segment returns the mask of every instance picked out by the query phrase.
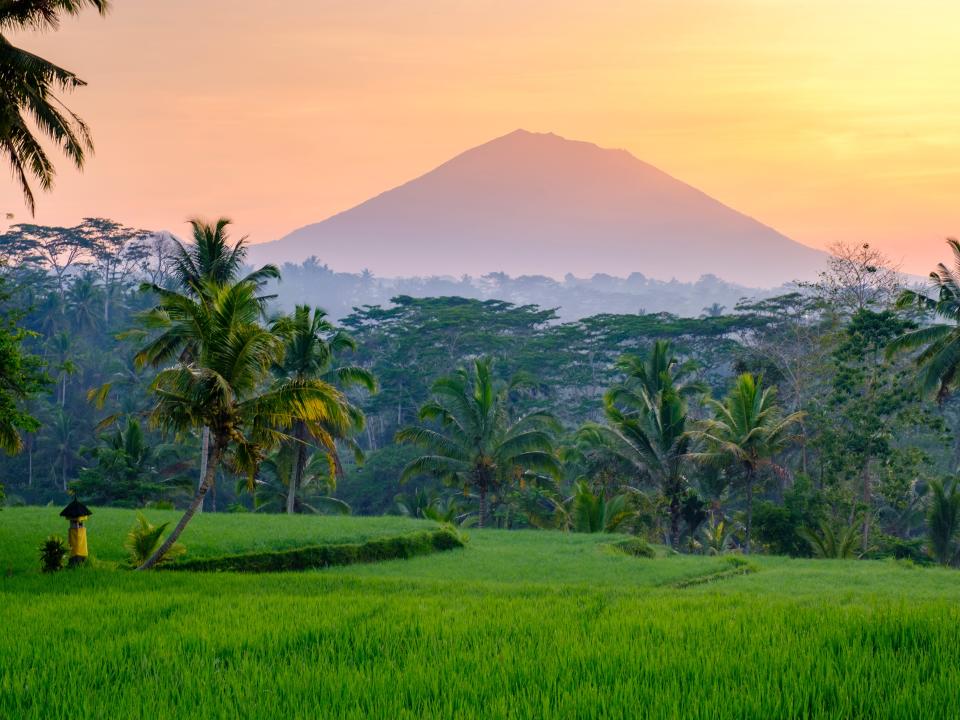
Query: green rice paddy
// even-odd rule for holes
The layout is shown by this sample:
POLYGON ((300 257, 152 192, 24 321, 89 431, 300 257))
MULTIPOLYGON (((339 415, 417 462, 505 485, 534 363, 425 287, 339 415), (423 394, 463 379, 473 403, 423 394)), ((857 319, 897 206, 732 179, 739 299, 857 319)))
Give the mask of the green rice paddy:
MULTIPOLYGON (((99 510, 89 522, 90 547, 100 564, 44 577, 37 571, 36 546, 50 532, 64 532, 55 508, 7 508, 0 512, 0 718, 926 718, 960 718, 960 572, 892 562, 751 559, 749 574, 730 574, 726 558, 690 557, 634 558, 611 549, 609 536, 531 532, 469 531, 467 548, 409 560, 305 572, 262 575, 127 572, 123 569, 122 537, 134 518, 132 512, 99 510)), ((365 539, 434 527, 432 523, 395 518, 296 517, 205 514, 182 537, 192 557, 249 549, 365 539)), ((148 511, 153 522, 176 516, 148 511)))

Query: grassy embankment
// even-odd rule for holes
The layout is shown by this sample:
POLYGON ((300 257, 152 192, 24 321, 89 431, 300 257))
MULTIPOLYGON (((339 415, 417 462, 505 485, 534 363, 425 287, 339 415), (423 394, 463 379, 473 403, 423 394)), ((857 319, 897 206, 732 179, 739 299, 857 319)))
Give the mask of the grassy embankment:
MULTIPOLYGON (((64 531, 56 508, 0 510, 0 718, 308 717, 343 718, 499 717, 628 718, 957 717, 960 713, 960 572, 893 563, 752 559, 755 572, 700 584, 694 582, 731 569, 723 558, 685 557, 634 558, 610 549, 611 537, 537 532, 470 531, 467 549, 405 560, 308 572, 264 575, 169 573, 138 574, 102 567, 43 576, 36 572, 36 546, 47 533, 64 531)), ((432 523, 393 518, 287 517, 203 515, 183 536, 192 558, 253 549, 369 539, 434 527, 432 523)), ((103 561, 122 562, 121 542, 134 513, 100 510, 89 523, 91 551, 103 561)), ((169 515, 150 511, 154 523, 169 515)))

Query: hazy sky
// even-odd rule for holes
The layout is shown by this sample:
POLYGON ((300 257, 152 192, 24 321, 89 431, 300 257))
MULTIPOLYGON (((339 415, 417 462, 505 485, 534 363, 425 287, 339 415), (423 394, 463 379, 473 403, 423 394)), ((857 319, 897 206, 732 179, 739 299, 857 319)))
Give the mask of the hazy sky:
MULTIPOLYGON (((117 0, 106 19, 89 12, 52 34, 15 36, 14 41, 76 71, 90 83, 67 100, 93 128, 97 152, 81 175, 61 161, 55 193, 39 197, 37 222, 69 224, 86 215, 109 216, 133 225, 182 232, 187 215, 228 215, 255 241, 271 240, 410 179, 471 146, 521 127, 622 148, 802 242, 821 247, 836 239, 874 242, 917 273, 947 255, 943 237, 960 232, 960 4, 953 0, 630 0, 560 0, 492 2, 477 0, 284 0, 272 4, 242 0, 117 0)), ((12 182, 0 182, 0 209, 30 219, 12 182)))

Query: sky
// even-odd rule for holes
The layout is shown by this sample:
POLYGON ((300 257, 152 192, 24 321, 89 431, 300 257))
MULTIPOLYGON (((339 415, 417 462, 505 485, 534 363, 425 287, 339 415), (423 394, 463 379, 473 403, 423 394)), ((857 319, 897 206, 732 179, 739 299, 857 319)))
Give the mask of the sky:
MULTIPOLYGON (((229 216, 253 242, 271 241, 420 175, 465 149, 521 127, 623 149, 804 244, 823 248, 836 241, 871 242, 907 271, 924 274, 948 254, 943 238, 960 234, 960 50, 956 38, 960 6, 955 0, 629 0, 433 0, 286 0, 270 3, 235 0, 117 0, 105 19, 91 12, 66 20, 59 32, 14 34, 12 41, 76 72, 89 83, 66 100, 91 126, 97 150, 81 174, 59 158, 56 190, 39 196, 36 223, 71 224, 86 216, 107 216, 137 227, 184 232, 186 218, 229 216)), ((31 221, 13 181, 0 181, 0 212, 14 212, 14 223, 31 221)))

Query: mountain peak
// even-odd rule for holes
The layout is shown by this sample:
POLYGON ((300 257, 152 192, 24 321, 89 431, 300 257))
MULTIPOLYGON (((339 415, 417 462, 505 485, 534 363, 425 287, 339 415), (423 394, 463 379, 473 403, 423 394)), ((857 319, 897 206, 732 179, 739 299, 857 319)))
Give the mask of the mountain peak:
POLYGON ((251 258, 259 262, 301 261, 312 255, 339 271, 357 271, 366 268, 381 276, 482 274, 495 271, 561 277, 570 272, 580 276, 602 273, 624 276, 636 271, 653 278, 693 280, 707 273, 747 286, 776 285, 798 278, 813 278, 824 263, 824 254, 795 242, 627 153, 547 133, 518 129, 459 154, 424 175, 321 222, 301 228, 278 241, 250 247, 251 258))

